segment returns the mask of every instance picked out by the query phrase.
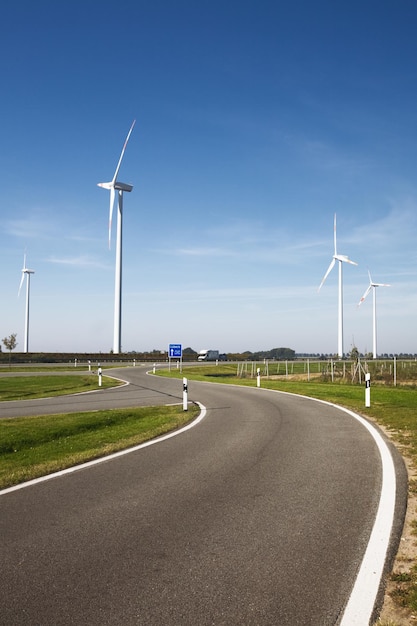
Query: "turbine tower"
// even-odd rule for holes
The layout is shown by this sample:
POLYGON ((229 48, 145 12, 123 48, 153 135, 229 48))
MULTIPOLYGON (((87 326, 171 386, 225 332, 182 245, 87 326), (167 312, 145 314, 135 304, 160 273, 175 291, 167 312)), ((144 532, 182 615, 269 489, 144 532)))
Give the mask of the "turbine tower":
POLYGON ((370 283, 364 294, 358 303, 358 307, 362 304, 372 289, 373 293, 373 359, 377 359, 377 331, 376 308, 376 287, 389 287, 392 285, 386 284, 373 282, 369 270, 368 271, 369 279, 370 283))
POLYGON ((20 283, 18 292, 18 296, 19 296, 26 274, 26 299, 25 322, 24 349, 24 353, 28 353, 29 335, 29 321, 30 287, 30 275, 35 273, 34 270, 28 269, 26 266, 26 254, 24 254, 24 261, 22 270, 22 275, 20 283))
POLYGON ((344 353, 343 348, 343 273, 342 267, 343 263, 348 263, 353 265, 357 265, 357 263, 351 260, 345 255, 338 254, 337 251, 336 224, 336 213, 334 216, 334 254, 327 270, 319 286, 318 291, 320 290, 335 264, 337 260, 339 264, 338 281, 338 355, 340 359, 343 358, 344 353))
POLYGON ((113 352, 118 355, 121 351, 121 319, 122 273, 122 239, 123 205, 123 192, 131 192, 133 188, 132 185, 116 181, 125 150, 134 126, 136 120, 134 120, 127 135, 113 178, 110 182, 98 183, 98 186, 110 190, 109 235, 109 250, 110 248, 111 237, 112 217, 116 191, 118 194, 118 206, 117 223, 116 246, 115 278, 114 326, 113 343, 113 352))

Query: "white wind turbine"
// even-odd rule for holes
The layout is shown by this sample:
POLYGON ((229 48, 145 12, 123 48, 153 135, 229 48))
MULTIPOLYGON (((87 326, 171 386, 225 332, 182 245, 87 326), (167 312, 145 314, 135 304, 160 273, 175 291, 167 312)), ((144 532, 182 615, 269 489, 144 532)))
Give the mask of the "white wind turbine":
POLYGON ((337 254, 336 224, 336 213, 334 216, 334 254, 327 270, 319 286, 318 291, 319 291, 336 263, 337 260, 339 264, 338 304, 338 354, 339 358, 343 358, 343 287, 342 264, 347 263, 354 265, 358 264, 350 259, 345 255, 337 254))
POLYGON ((123 146, 122 150, 113 178, 110 182, 98 183, 98 186, 110 190, 109 234, 109 249, 110 247, 113 207, 114 205, 116 189, 118 193, 118 208, 117 223, 116 246, 115 283, 114 325, 113 350, 115 354, 121 353, 121 303, 122 281, 122 230, 123 208, 123 191, 130 192, 134 189, 132 185, 116 181, 125 150, 134 126, 136 120, 134 120, 131 126, 123 146))
POLYGON ((22 275, 20 283, 18 292, 18 296, 19 296, 26 274, 26 300, 25 323, 24 348, 24 353, 28 353, 29 333, 29 320, 30 280, 30 275, 35 273, 34 270, 28 269, 26 266, 26 254, 24 254, 24 261, 22 270, 22 275))
POLYGON ((358 307, 362 304, 372 289, 373 293, 373 359, 377 359, 377 332, 376 309, 376 287, 389 287, 392 285, 386 284, 373 282, 369 271, 368 269, 369 280, 370 282, 368 287, 359 302, 358 307))

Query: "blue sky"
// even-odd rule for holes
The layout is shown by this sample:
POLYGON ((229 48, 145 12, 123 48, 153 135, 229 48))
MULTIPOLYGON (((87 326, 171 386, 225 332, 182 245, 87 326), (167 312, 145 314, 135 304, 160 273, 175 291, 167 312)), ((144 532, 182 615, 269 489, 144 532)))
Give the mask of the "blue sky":
POLYGON ((24 348, 25 292, 17 297, 25 250, 28 266, 36 271, 31 280, 30 351, 109 351, 113 344, 115 221, 111 251, 107 248, 109 193, 96 185, 112 178, 131 120, 137 119, 118 178, 135 186, 124 200, 122 351, 167 349, 169 343, 228 352, 288 347, 298 352, 336 353, 337 349, 337 268, 333 270, 320 292, 316 291, 333 255, 333 214, 337 214, 338 253, 349 255, 359 266, 344 265, 344 351, 349 352, 353 344, 363 352, 372 350, 372 296, 358 310, 357 303, 368 285, 368 268, 374 281, 393 285, 377 291, 378 353, 417 352, 416 314, 417 310, 417 37, 417 5, 414 0, 350 2, 209 1, 122 0, 116 4, 97 0, 62 2, 23 0, 2 8, 0 162, 2 189, 0 233, 1 338, 17 332, 18 351, 24 348))

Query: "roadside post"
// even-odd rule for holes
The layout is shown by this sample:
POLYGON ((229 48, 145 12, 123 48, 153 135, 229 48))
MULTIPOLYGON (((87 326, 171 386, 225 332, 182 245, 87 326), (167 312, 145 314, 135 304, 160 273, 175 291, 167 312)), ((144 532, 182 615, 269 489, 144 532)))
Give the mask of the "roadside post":
POLYGON ((370 374, 368 371, 365 376, 365 405, 366 407, 370 407, 370 384, 371 386, 370 379, 370 374))
POLYGON ((186 377, 184 377, 183 380, 183 410, 186 411, 188 410, 188 382, 186 377))
POLYGON ((98 384, 100 388, 102 385, 102 368, 100 367, 98 367, 98 384))
POLYGON ((89 372, 91 372, 91 361, 89 360, 88 362, 89 372))
POLYGON ((153 368, 153 374, 155 374, 156 370, 156 363, 154 363, 153 368))
POLYGON ((257 387, 259 388, 261 383, 260 368, 257 368, 257 387))

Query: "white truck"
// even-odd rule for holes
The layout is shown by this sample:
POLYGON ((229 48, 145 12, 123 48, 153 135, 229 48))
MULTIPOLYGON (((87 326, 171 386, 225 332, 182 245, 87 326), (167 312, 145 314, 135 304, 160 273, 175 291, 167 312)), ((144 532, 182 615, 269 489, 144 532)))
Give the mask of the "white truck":
POLYGON ((198 354, 197 360, 201 362, 202 361, 215 361, 219 360, 219 351, 217 350, 201 350, 198 354))

